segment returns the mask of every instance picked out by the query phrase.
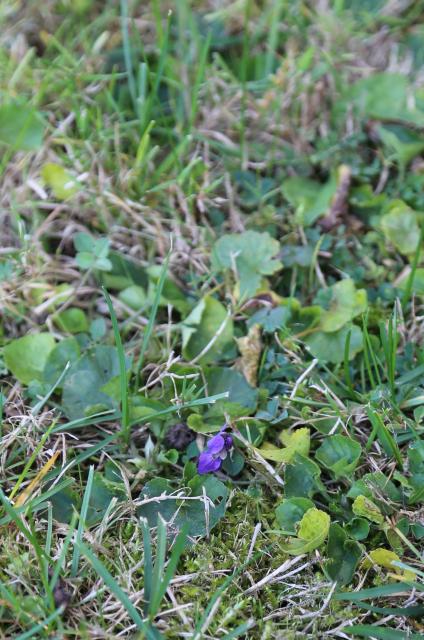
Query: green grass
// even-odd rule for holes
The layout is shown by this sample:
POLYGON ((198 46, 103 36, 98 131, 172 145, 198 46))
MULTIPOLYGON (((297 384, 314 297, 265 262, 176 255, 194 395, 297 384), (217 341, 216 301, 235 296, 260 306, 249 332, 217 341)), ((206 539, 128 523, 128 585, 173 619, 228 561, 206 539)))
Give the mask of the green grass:
POLYGON ((0 530, 0 637, 13 638, 294 638, 348 637, 415 638, 423 633, 424 369, 423 318, 424 141, 423 40, 422 2, 277 2, 273 0, 111 2, 50 0, 45 4, 0 1, 0 530), (225 424, 235 443, 217 474, 199 475, 195 464, 200 452, 225 424), (283 551, 298 548, 298 558, 283 551))

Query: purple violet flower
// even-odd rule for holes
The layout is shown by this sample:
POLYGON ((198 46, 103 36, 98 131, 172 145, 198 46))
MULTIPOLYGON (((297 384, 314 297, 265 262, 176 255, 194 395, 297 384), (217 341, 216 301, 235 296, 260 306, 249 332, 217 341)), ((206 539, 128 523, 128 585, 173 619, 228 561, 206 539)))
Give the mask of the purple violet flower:
POLYGON ((231 436, 224 432, 225 426, 217 435, 210 439, 204 451, 201 452, 198 461, 198 474, 204 474, 216 472, 221 466, 223 461, 226 457, 228 452, 233 446, 233 440, 231 436))

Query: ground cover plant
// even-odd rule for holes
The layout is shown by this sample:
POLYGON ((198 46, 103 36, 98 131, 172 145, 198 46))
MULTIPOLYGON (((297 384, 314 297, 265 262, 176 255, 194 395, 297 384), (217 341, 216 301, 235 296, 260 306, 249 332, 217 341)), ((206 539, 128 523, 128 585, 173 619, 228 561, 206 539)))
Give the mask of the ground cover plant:
POLYGON ((403 639, 423 636, 424 442, 423 244, 424 202, 424 3, 375 1, 165 0, 138 1, 48 0, 44 3, 0 0, 0 309, 0 465, 0 636, 4 638, 360 638, 403 639))

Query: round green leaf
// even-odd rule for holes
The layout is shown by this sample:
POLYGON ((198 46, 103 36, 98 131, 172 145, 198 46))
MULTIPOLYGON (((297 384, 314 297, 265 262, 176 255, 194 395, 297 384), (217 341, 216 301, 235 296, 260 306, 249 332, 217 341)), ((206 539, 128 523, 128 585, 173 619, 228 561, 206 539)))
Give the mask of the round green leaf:
POLYGON ((305 338, 305 342, 313 356, 319 360, 325 362, 339 363, 343 362, 346 341, 349 331, 351 331, 349 351, 349 359, 353 359, 357 353, 361 351, 363 347, 363 338, 361 329, 355 325, 347 326, 333 333, 326 333, 322 331, 315 332, 305 338))
POLYGON ((301 520, 306 511, 314 506, 313 502, 307 498, 290 498, 288 499, 284 499, 282 503, 277 507, 275 513, 277 521, 285 534, 290 535, 295 535, 297 523, 301 520))
POLYGON ((353 280, 349 278, 342 280, 330 287, 331 293, 330 308, 322 313, 320 323, 320 327, 322 331, 332 333, 340 329, 355 317, 366 310, 367 306, 367 295, 365 289, 356 290, 353 280))
POLYGON ((42 144, 45 126, 44 120, 39 112, 29 105, 21 104, 14 102, 0 106, 0 141, 9 145, 18 150, 36 150, 40 148, 42 144))
POLYGON ((55 341, 52 335, 48 333, 39 333, 25 336, 12 341, 4 347, 4 358, 6 366, 11 372, 21 383, 28 384, 33 380, 43 380, 43 371, 49 355, 55 346, 55 341))
POLYGON ((61 312, 54 316, 54 320, 60 330, 67 333, 76 334, 88 331, 89 326, 86 314, 81 308, 72 307, 61 312))
POLYGON ((361 455, 362 449, 360 444, 351 438, 341 435, 333 435, 325 438, 322 444, 316 451, 316 458, 320 464, 331 470, 336 478, 343 476, 347 476, 351 475, 358 463, 361 455))

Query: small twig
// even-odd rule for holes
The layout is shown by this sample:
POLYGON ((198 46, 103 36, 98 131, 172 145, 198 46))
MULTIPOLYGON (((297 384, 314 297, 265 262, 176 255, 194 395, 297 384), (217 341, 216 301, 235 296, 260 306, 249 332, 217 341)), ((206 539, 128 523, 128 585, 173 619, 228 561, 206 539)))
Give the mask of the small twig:
POLYGON ((252 538, 247 556, 246 561, 250 560, 251 556, 252 556, 254 547, 258 536, 261 529, 261 522, 258 522, 255 527, 252 538))
POLYGON ((281 565, 279 567, 252 586, 247 589, 244 593, 246 595, 254 592, 260 589, 270 582, 274 580, 278 576, 296 564, 305 557, 305 555, 301 555, 291 559, 287 560, 281 565))

